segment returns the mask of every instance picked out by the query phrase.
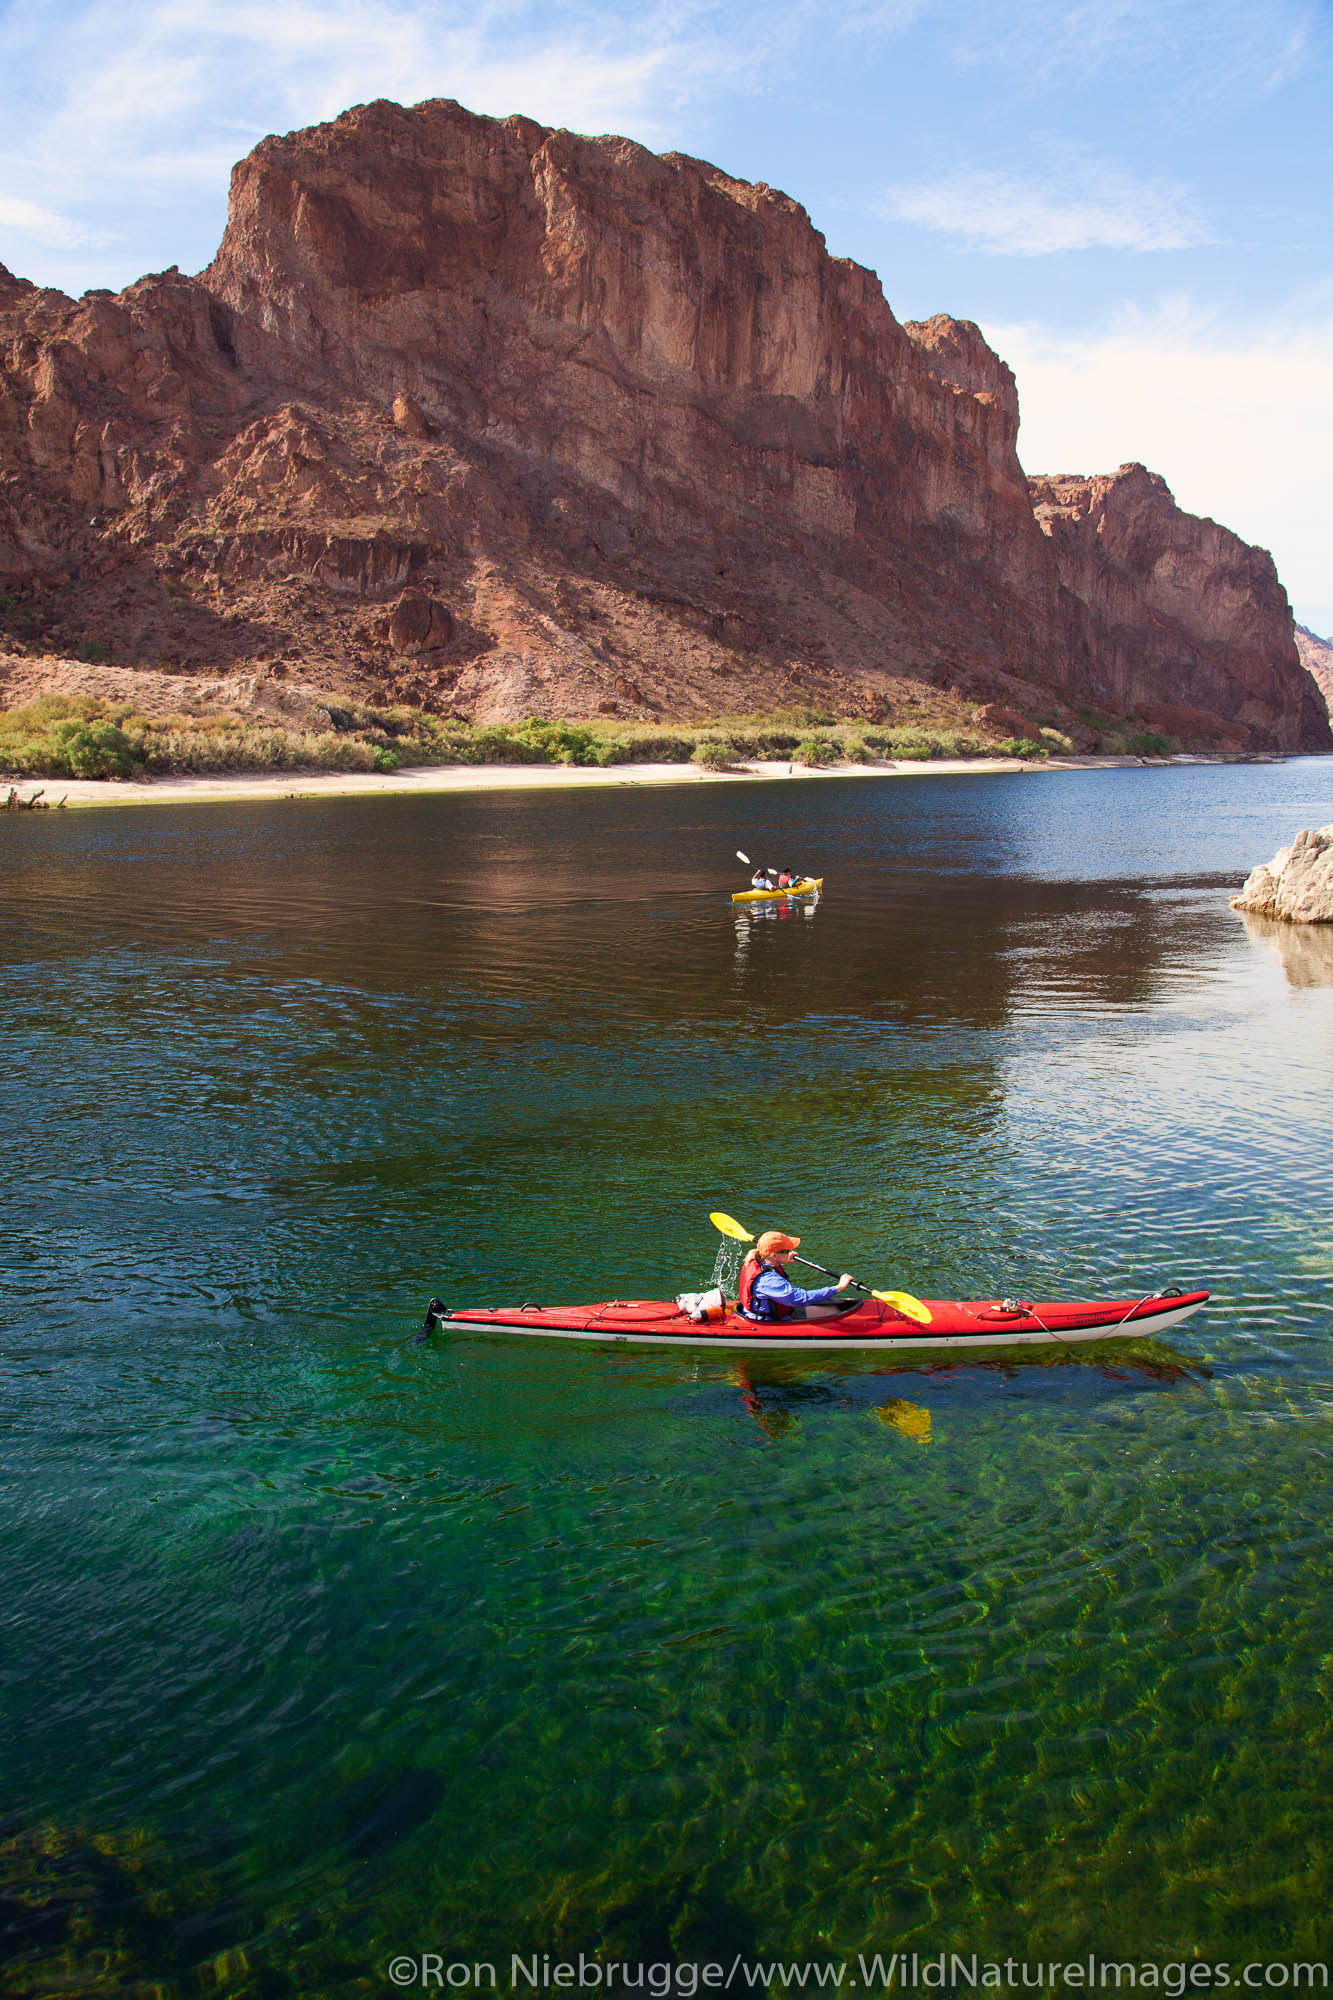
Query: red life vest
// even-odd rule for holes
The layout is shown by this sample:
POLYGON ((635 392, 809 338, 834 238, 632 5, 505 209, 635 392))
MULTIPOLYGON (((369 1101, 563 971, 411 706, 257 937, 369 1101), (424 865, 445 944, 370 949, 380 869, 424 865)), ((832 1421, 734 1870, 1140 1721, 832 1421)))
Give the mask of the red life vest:
POLYGON ((745 1257, 740 1270, 738 1284, 738 1302, 741 1313, 755 1320, 782 1320, 792 1316, 792 1307, 768 1299, 762 1294, 755 1298, 754 1285, 760 1275, 771 1267, 753 1251, 745 1257))

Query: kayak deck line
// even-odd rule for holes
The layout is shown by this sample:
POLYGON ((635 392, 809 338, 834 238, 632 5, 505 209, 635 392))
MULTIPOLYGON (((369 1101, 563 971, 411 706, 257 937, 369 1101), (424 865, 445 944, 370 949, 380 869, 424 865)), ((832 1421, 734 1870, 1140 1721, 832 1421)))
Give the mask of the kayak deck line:
POLYGON ((517 1307, 453 1309, 432 1298, 420 1337, 440 1327, 517 1333, 524 1336, 599 1342, 780 1351, 840 1349, 906 1350, 1054 1345, 1141 1337, 1181 1323, 1209 1299, 1207 1290, 1171 1291, 1134 1299, 1101 1302, 927 1301, 932 1323, 924 1327, 872 1299, 861 1301, 849 1309, 830 1309, 826 1316, 778 1323, 748 1321, 732 1308, 721 1319, 697 1324, 677 1305, 662 1301, 610 1301, 593 1305, 547 1308, 527 1302, 517 1307))

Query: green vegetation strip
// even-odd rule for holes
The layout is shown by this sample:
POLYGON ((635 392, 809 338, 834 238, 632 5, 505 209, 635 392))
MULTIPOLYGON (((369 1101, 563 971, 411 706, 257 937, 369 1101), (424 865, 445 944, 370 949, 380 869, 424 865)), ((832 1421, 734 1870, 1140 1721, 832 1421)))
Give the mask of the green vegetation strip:
POLYGON ((478 725, 401 708, 334 707, 327 729, 288 727, 229 715, 148 717, 127 707, 91 698, 50 695, 0 715, 0 770, 8 775, 65 778, 125 778, 152 774, 304 769, 390 772, 402 766, 517 764, 604 766, 649 762, 692 763, 717 771, 753 760, 783 760, 811 767, 847 762, 910 761, 1000 754, 1039 758, 1049 754, 1049 746, 1024 739, 990 740, 945 727, 909 725, 860 728, 799 710, 766 719, 665 726, 529 719, 518 725, 478 725))

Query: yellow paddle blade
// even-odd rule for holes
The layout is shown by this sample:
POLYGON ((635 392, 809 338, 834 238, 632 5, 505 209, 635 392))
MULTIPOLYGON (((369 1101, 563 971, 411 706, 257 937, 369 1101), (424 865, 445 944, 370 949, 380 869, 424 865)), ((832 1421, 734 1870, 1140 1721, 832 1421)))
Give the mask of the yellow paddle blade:
POLYGON ((924 1325, 932 1323, 932 1315, 929 1309, 919 1300, 912 1295, 901 1291, 876 1290, 872 1294, 876 1299, 893 1307, 907 1318, 924 1325))
POLYGON ((748 1243, 754 1240, 752 1233, 747 1231, 732 1217, 720 1211, 710 1212, 709 1220, 722 1234, 736 1241, 748 1243))
POLYGON ((930 1443, 932 1439, 932 1418, 930 1410, 903 1399, 889 1399, 873 1408, 871 1413, 877 1420, 919 1443, 930 1443))

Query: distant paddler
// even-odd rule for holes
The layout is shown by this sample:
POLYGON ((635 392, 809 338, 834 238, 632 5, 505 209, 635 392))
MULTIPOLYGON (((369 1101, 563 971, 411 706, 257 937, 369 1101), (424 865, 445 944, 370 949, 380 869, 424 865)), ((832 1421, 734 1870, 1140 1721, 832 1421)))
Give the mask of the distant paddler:
POLYGON ((755 890, 770 891, 776 887, 776 871, 760 865, 751 863, 750 857, 740 850, 735 850, 736 857, 747 866, 753 866, 754 871, 751 877, 751 888, 755 890))
MULTIPOLYGON (((813 879, 806 874, 787 866, 777 869, 770 866, 755 865, 750 884, 752 890, 770 893, 786 889, 798 890, 813 879)), ((736 850, 737 858, 748 866, 752 865, 748 856, 742 850, 736 850)))

